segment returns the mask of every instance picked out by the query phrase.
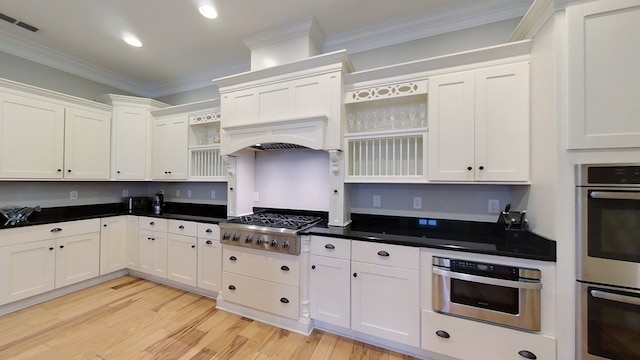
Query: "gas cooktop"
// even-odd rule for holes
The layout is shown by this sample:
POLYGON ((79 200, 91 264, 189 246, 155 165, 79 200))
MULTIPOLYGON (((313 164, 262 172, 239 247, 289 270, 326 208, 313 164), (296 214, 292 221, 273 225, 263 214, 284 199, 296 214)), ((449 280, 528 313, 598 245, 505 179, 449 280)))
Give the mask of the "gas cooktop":
POLYGON ((279 228, 294 230, 300 230, 311 226, 321 221, 323 219, 315 216, 283 214, 275 213, 256 213, 227 220, 227 223, 250 225, 256 225, 268 227, 279 228))

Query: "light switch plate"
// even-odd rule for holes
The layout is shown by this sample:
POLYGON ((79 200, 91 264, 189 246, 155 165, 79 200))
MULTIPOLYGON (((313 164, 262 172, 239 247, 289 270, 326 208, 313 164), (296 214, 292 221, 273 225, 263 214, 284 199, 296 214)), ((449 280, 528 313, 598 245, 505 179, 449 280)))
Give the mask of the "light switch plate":
POLYGON ((414 197, 413 200, 413 209, 421 209, 422 207, 422 198, 420 197, 414 197))
POLYGON ((70 191, 70 200, 74 200, 78 199, 78 192, 76 191, 70 191))
POLYGON ((381 205, 381 196, 379 195, 373 195, 373 207, 380 207, 381 205))

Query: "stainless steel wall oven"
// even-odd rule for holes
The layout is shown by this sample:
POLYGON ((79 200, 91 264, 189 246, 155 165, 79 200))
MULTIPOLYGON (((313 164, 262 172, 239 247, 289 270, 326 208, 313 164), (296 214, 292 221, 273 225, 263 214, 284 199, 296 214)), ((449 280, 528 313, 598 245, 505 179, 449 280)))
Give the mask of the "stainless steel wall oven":
POLYGON ((577 317, 577 354, 582 359, 640 359, 640 164, 583 164, 576 167, 577 229, 578 258, 577 263, 578 296, 577 317))
POLYGON ((532 331, 540 331, 541 321, 541 270, 447 258, 434 256, 432 270, 433 283, 432 294, 432 302, 434 310, 447 314, 459 316, 532 331))

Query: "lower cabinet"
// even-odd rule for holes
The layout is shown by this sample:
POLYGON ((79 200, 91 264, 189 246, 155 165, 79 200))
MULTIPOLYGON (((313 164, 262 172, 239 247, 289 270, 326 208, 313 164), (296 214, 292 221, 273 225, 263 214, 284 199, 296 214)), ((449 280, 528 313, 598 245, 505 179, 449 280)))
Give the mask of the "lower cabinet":
POLYGON ((127 216, 115 216, 101 219, 100 244, 100 275, 102 275, 127 268, 127 259, 126 255, 127 247, 127 216))
POLYGON ((126 267, 134 270, 138 270, 138 236, 139 220, 138 216, 128 215, 126 217, 126 267))
POLYGON ((530 333, 441 314, 426 310, 422 310, 422 348, 434 352, 461 359, 493 360, 498 359, 538 359, 551 360, 556 359, 556 347, 555 338, 539 334, 530 333))
POLYGON ((197 277, 197 238, 189 236, 172 234, 168 233, 168 254, 170 254, 168 261, 168 269, 167 278, 171 280, 195 287, 197 284, 196 275, 197 277))
POLYGON ((220 241, 220 231, 218 225, 199 223, 197 232, 198 238, 197 283, 197 287, 215 292, 219 292, 221 288, 221 282, 222 268, 221 263, 222 251, 220 241))
POLYGON ((0 236, 3 240, 0 249, 0 305, 23 299, 98 276, 100 260, 100 219, 93 219, 44 225, 40 225, 2 230, 0 236), (34 241, 28 241, 24 239, 37 239, 34 241))
POLYGON ((145 230, 139 230, 138 255, 138 270, 145 273, 165 278, 167 277, 167 262, 168 258, 167 237, 167 233, 165 232, 145 230))

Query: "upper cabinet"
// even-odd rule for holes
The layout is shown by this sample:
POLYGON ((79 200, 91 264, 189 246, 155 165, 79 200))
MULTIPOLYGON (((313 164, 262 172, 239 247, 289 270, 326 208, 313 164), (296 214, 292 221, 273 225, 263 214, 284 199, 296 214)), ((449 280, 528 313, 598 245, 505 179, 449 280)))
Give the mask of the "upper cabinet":
POLYGON ((168 105, 154 100, 136 97, 109 94, 98 98, 96 100, 113 106, 113 115, 111 131, 111 178, 117 180, 142 180, 151 178, 151 110, 167 107, 168 105))
POLYGON ((189 116, 189 179, 194 180, 226 181, 226 168, 221 155, 220 123, 221 117, 221 113, 219 107, 203 112, 189 116))
POLYGON ((187 151, 188 147, 187 142, 188 120, 187 115, 177 115, 164 118, 159 118, 154 120, 152 126, 152 136, 153 140, 152 153, 152 178, 160 180, 182 180, 187 179, 187 151))
POLYGON ((640 49, 638 41, 637 24, 640 23, 640 1, 635 0, 599 1, 568 7, 566 11, 567 23, 568 89, 568 136, 567 141, 569 149, 617 148, 640 147, 640 122, 638 118, 640 107, 637 97, 640 92, 640 49))
POLYGON ((492 182, 527 182, 529 178, 530 135, 529 126, 529 66, 527 62, 521 62, 437 76, 429 78, 429 134, 428 157, 429 180, 454 182, 463 181, 492 182))
POLYGON ((85 100, 34 88, 3 80, 0 89, 0 178, 21 179, 48 179, 103 180, 109 178, 110 140, 110 124, 111 118, 110 107, 85 100))

